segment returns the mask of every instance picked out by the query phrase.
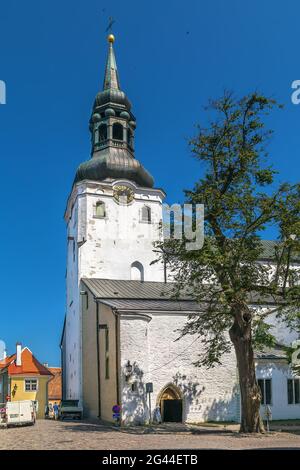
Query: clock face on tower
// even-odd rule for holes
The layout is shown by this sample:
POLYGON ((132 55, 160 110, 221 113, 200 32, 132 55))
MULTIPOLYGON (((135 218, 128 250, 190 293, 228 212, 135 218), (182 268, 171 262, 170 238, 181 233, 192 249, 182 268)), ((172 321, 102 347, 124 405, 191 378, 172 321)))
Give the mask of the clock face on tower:
POLYGON ((115 186, 113 189, 113 196, 116 202, 120 203, 121 204, 126 205, 130 204, 133 200, 134 198, 134 194, 133 190, 129 187, 124 185, 118 185, 120 186, 115 186))

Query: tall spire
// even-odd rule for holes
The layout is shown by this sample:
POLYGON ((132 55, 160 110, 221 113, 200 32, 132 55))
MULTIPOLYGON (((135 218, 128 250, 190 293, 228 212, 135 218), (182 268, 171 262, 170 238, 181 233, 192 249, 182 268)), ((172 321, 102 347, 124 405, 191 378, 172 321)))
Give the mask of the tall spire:
POLYGON ((92 137, 91 159, 81 164, 77 171, 75 178, 75 182, 86 180, 98 181, 124 179, 130 180, 143 187, 151 188, 154 184, 154 180, 150 174, 135 157, 134 146, 134 140, 136 125, 136 120, 131 110, 131 104, 126 95, 120 88, 116 62, 113 47, 114 37, 111 33, 108 37, 109 47, 104 80, 103 90, 97 93, 92 110, 92 115, 89 124, 92 137))
POLYGON ((113 46, 115 39, 114 35, 110 34, 108 37, 109 47, 106 66, 105 73, 104 81, 103 90, 111 89, 115 89, 120 90, 120 86, 117 67, 114 51, 113 46))

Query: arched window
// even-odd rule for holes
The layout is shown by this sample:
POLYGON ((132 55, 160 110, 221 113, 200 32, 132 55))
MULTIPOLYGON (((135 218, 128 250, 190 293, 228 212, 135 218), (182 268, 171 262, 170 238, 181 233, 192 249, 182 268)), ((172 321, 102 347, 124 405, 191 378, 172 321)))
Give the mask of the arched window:
POLYGON ((107 125, 105 124, 101 124, 99 127, 98 131, 99 135, 99 142, 103 142, 103 141, 107 140, 107 125))
POLYGON ((123 126, 119 123, 114 123, 113 126, 113 139, 118 140, 123 140, 123 126))
POLYGON ((143 206, 141 212, 141 221, 145 223, 151 223, 151 208, 147 206, 143 206))
POLYGON ((95 208, 95 217, 100 218, 104 218, 106 214, 105 213, 105 203, 102 201, 97 201, 95 208))
POLYGON ((132 147, 132 143, 133 135, 132 131, 129 128, 127 131, 127 142, 130 147, 132 147))
POLYGON ((136 261, 131 265, 131 280, 133 280, 144 281, 144 270, 143 266, 140 262, 136 261))

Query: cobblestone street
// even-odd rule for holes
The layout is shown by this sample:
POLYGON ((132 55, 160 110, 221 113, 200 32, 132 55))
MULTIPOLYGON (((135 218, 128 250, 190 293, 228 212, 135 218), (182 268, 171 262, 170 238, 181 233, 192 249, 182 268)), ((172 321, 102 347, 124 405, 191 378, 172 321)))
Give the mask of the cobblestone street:
POLYGON ((195 426, 186 427, 182 425, 176 426, 167 425, 153 430, 146 428, 127 428, 119 430, 106 426, 83 421, 79 422, 58 422, 43 420, 39 420, 34 427, 20 427, 5 429, 0 429, 0 449, 4 450, 31 449, 35 450, 58 449, 83 450, 92 449, 96 450, 161 449, 199 449, 203 448, 226 449, 280 448, 289 448, 300 449, 300 435, 295 432, 276 432, 261 436, 238 435, 236 426, 221 427, 195 426))

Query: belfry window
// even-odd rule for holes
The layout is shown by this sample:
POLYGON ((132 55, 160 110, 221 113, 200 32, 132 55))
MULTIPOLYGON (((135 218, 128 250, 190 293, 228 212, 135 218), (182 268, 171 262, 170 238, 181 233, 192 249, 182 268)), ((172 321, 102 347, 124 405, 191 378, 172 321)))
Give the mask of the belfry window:
POLYGON ((119 123, 114 123, 113 126, 113 139, 116 140, 123 140, 123 126, 119 123))
POLYGON ((127 142, 130 147, 132 147, 132 141, 133 135, 131 130, 129 128, 127 131, 127 142))
POLYGON ((147 206, 143 206, 141 210, 141 221, 145 223, 151 223, 151 208, 147 206))
POLYGON ((101 124, 99 127, 98 131, 99 135, 99 142, 103 142, 103 141, 107 140, 107 125, 105 124, 101 124))
POLYGON ((97 201, 95 208, 95 217, 100 218, 104 218, 106 214, 105 207, 105 203, 102 201, 97 201))

